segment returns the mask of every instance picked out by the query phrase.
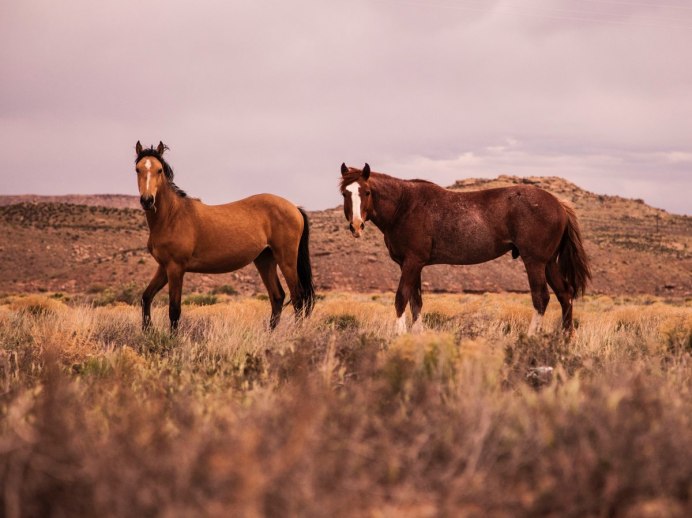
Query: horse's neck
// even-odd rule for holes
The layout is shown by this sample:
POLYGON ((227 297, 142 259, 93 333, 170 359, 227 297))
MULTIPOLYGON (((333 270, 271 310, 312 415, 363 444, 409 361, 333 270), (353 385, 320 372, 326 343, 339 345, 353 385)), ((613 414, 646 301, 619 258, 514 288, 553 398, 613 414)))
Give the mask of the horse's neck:
POLYGON ((146 212, 147 221, 150 231, 154 232, 158 229, 168 225, 178 213, 182 207, 184 200, 175 193, 170 186, 164 185, 157 194, 155 204, 156 210, 151 210, 146 212))
POLYGON ((395 221, 403 199, 405 195, 405 187, 404 183, 397 179, 390 177, 373 173, 370 182, 372 190, 375 194, 373 198, 373 213, 370 218, 375 225, 384 233, 395 221))

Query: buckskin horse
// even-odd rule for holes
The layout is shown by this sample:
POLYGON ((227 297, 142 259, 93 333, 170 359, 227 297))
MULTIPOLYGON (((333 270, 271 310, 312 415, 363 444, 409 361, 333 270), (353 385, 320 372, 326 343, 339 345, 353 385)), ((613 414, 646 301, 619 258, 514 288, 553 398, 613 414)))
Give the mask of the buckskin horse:
POLYGON ((306 213, 287 200, 271 194, 261 194, 223 205, 208 205, 190 197, 174 184, 174 171, 162 156, 167 148, 161 141, 157 147, 143 148, 139 140, 136 145, 136 170, 141 205, 145 212, 150 233, 147 245, 149 251, 158 263, 158 269, 142 295, 143 329, 148 328, 151 322, 150 310, 153 297, 168 283, 169 287, 169 314, 171 330, 176 330, 180 319, 183 278, 186 272, 209 273, 228 273, 254 263, 268 292, 271 305, 270 329, 274 329, 278 323, 284 305, 285 293, 278 278, 277 265, 284 275, 297 318, 310 315, 314 302, 314 290, 309 252, 309 223, 306 213))
POLYGON ((400 266, 401 276, 395 299, 398 333, 406 332, 405 307, 410 303, 414 331, 420 330, 422 325, 419 319, 422 307, 421 272, 424 266, 436 264, 468 265, 489 261, 511 251, 513 258, 521 257, 526 268, 535 313, 529 327, 528 334, 533 336, 541 327, 541 322, 549 301, 548 283, 561 303, 563 330, 568 338, 573 332, 573 299, 583 293, 591 276, 588 258, 583 247, 577 217, 572 207, 546 191, 531 185, 520 185, 469 192, 455 192, 424 180, 401 180, 385 174, 372 172, 367 162, 362 170, 342 165, 340 187, 344 200, 344 212, 354 238, 360 237, 365 222, 371 220, 382 233, 391 258, 400 266))

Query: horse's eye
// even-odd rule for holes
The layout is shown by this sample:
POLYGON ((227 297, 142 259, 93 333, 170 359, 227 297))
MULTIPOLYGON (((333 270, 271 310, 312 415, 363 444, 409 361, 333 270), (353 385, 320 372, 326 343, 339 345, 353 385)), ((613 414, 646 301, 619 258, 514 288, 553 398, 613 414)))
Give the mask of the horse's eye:
POLYGON ((162 173, 162 169, 160 168, 158 171, 159 175, 160 174, 162 173))
POLYGON ((370 191, 366 191, 365 194, 368 196, 370 196, 371 192, 370 191))

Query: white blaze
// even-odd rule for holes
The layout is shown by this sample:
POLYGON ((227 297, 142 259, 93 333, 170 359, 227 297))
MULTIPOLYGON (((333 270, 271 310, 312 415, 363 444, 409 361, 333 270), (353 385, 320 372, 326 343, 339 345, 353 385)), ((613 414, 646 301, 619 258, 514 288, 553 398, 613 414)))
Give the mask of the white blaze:
POLYGON ((144 165, 147 170, 147 175, 146 190, 147 194, 149 192, 149 188, 151 172, 151 161, 147 158, 144 165))
POLYGON ((359 193, 359 186, 357 182, 355 182, 346 187, 346 190, 350 192, 352 197, 352 219, 351 223, 353 223, 356 219, 361 220, 361 201, 359 193))

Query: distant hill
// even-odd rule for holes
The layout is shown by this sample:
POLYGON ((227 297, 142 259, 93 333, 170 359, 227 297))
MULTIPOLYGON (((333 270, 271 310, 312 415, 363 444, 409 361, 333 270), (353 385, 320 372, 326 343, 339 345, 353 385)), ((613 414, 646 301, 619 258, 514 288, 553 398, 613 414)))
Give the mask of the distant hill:
MULTIPOLYGON (((95 195, 62 197, 0 196, 0 292, 40 291, 89 291, 135 283, 142 290, 155 270, 155 263, 146 250, 147 227, 136 197, 120 195, 95 195)), ((592 259, 594 280, 590 293, 692 296, 692 218, 653 208, 641 201, 590 193, 558 177, 519 177, 501 176, 493 180, 469 179, 459 181, 449 188, 457 190, 473 190, 523 183, 535 184, 574 204, 581 222, 586 248, 592 259)), ((398 282, 398 266, 389 259, 381 233, 369 223, 362 239, 355 241, 349 234, 341 207, 311 213, 311 249, 317 287, 323 290, 394 291, 398 282)), ((512 260, 509 254, 491 262, 472 266, 435 266, 425 268, 423 274, 424 291, 446 292, 529 291, 522 260, 512 260)), ((220 284, 229 284, 245 294, 265 291, 253 266, 225 275, 188 274, 185 280, 187 290, 207 291, 220 284)))
POLYGON ((137 197, 129 195, 107 194, 95 194, 93 195, 56 195, 52 196, 34 195, 0 195, 0 206, 4 206, 21 203, 57 203, 118 208, 128 208, 135 209, 139 208, 139 202, 137 197))

